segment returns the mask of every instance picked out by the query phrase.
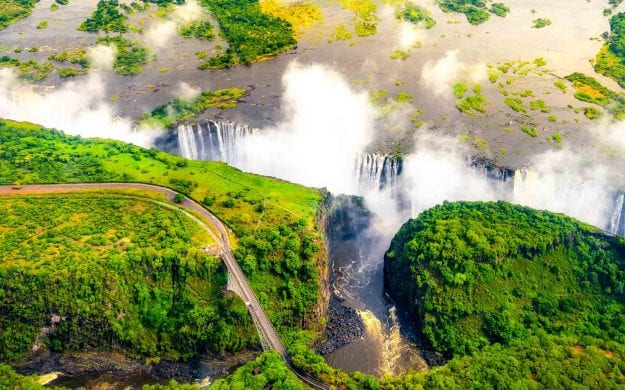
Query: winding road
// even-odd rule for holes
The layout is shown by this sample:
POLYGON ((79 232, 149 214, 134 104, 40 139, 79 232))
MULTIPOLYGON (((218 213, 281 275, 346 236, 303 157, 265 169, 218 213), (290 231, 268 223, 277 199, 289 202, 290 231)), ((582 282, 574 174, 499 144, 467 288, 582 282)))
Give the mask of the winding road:
MULTIPOLYGON (((254 322, 264 347, 277 351, 288 366, 300 379, 313 388, 320 389, 329 389, 328 385, 315 379, 293 367, 289 355, 270 321, 268 316, 260 304, 248 281, 232 253, 228 234, 229 230, 224 223, 198 203, 187 197, 175 205, 165 203, 146 197, 144 199, 166 207, 179 209, 205 229, 215 240, 218 246, 220 256, 228 269, 230 282, 235 284, 232 289, 243 299, 254 322), (199 219, 196 215, 200 216, 203 220, 199 219), (213 229, 208 226, 207 221, 213 229), (218 232, 217 236, 214 231, 218 232)), ((164 195, 173 202, 177 192, 168 188, 153 185, 137 183, 83 183, 79 184, 60 184, 38 185, 8 186, 0 186, 0 196, 46 194, 96 190, 135 190, 156 192, 164 195)), ((134 194, 133 197, 140 198, 134 194)))

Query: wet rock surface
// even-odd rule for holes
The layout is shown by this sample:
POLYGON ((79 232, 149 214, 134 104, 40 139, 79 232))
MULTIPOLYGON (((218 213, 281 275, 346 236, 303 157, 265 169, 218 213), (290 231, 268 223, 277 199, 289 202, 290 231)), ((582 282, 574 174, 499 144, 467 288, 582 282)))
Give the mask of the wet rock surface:
POLYGON ((349 307, 345 306, 343 302, 339 297, 333 296, 330 301, 328 313, 328 323, 326 329, 326 340, 317 347, 317 352, 324 355, 329 354, 348 344, 353 341, 362 337, 364 330, 364 325, 360 317, 354 309, 349 307))

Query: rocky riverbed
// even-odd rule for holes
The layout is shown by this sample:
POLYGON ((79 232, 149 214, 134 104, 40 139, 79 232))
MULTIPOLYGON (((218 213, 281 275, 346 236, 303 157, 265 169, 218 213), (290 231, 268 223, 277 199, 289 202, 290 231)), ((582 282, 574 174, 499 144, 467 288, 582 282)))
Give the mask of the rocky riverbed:
POLYGON ((317 347, 317 352, 323 355, 329 354, 357 339, 363 338, 364 325, 359 315, 353 308, 346 306, 340 298, 333 296, 330 301, 328 313, 328 323, 326 329, 326 338, 324 342, 317 347))
POLYGON ((80 387, 104 389, 124 389, 130 387, 140 387, 145 384, 156 383, 166 383, 172 380, 188 383, 192 382, 207 383, 226 375, 242 364, 257 357, 260 351, 247 352, 208 359, 196 359, 185 362, 174 362, 163 359, 149 364, 143 360, 132 359, 120 353, 95 351, 89 352, 77 352, 57 353, 42 349, 37 352, 27 363, 15 367, 16 371, 25 374, 40 374, 55 373, 57 378, 49 383, 53 386, 63 386, 73 388, 80 387))

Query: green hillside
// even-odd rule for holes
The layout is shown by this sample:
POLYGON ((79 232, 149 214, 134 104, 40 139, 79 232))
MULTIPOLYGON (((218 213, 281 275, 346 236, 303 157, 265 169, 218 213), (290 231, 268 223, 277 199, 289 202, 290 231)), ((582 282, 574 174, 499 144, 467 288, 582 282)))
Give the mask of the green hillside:
POLYGON ((620 239, 602 235, 599 230, 563 216, 499 202, 495 203, 448 203, 430 210, 404 225, 394 239, 385 260, 385 280, 388 291, 400 302, 418 302, 410 307, 424 334, 436 350, 452 355, 466 355, 494 342, 505 344, 541 330, 554 334, 571 335, 585 335, 621 342, 625 341, 625 327, 621 317, 623 312, 624 242, 620 239))
POLYGON ((232 228, 235 254, 272 321, 279 328, 305 325, 314 328, 320 326, 317 306, 321 299, 319 288, 319 275, 324 275, 327 264, 324 240, 316 225, 317 209, 322 196, 318 191, 275 179, 244 173, 223 163, 190 161, 152 149, 145 149, 120 142, 104 140, 85 140, 34 125, 5 121, 0 123, 0 184, 19 183, 108 182, 115 181, 151 183, 168 187, 185 194, 202 203, 232 228))
POLYGON ((95 193, 37 196, 15 196, 0 198, 0 359, 12 361, 24 358, 36 342, 57 351, 94 349, 123 351, 133 356, 160 356, 172 359, 240 350, 257 344, 257 335, 243 301, 232 296, 224 296, 227 273, 220 259, 207 254, 202 248, 214 242, 209 235, 185 215, 151 202, 120 195, 95 193))

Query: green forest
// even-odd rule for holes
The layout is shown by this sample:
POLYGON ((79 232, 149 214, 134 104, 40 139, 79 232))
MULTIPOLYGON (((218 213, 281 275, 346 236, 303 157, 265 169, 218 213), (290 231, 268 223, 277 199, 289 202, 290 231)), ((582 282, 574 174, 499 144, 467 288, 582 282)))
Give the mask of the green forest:
POLYGON ((227 275, 220 259, 208 256, 201 248, 212 241, 205 231, 183 214, 149 202, 122 195, 85 193, 41 196, 0 197, 0 360, 14 361, 25 357, 37 340, 55 351, 100 349, 122 351, 132 356, 155 356, 177 360, 210 353, 216 354, 248 348, 257 344, 257 335, 243 302, 239 298, 223 296, 227 275))
MULTIPOLYGON (((394 299, 408 309, 432 349, 454 360, 440 372, 453 374, 454 370, 462 371, 490 364, 505 364, 500 358, 516 359, 526 373, 537 375, 539 366, 532 355, 522 356, 531 351, 543 360, 554 352, 545 348, 550 345, 571 355, 565 364, 580 365, 577 370, 589 369, 587 375, 597 377, 597 370, 604 365, 620 375, 606 374, 597 379, 599 383, 624 384, 622 354, 625 343, 624 268, 625 243, 621 238, 605 236, 597 229, 564 216, 500 202, 494 203, 443 203, 404 225, 396 235, 385 257, 385 286, 394 299), (582 353, 594 356, 592 365, 578 357, 582 353)), ((555 363, 547 364, 549 378, 534 380, 546 386, 556 373, 572 382, 579 373, 564 371, 555 363)), ((520 376, 510 363, 511 368, 498 372, 509 380, 520 376)))
POLYGON ((206 63, 200 66, 201 69, 225 68, 241 64, 249 64, 279 53, 293 46, 297 43, 291 24, 285 20, 263 13, 260 8, 258 0, 201 0, 202 4, 207 7, 219 22, 221 33, 228 43, 228 48, 225 54, 210 58, 206 63))
POLYGON ((98 31, 124 33, 128 31, 127 16, 120 11, 119 0, 100 0, 97 5, 96 9, 91 16, 84 21, 78 28, 78 30, 92 32, 100 32, 98 31))
POLYGON ((318 290, 319 276, 327 265, 325 255, 325 242, 316 222, 318 205, 322 197, 318 191, 283 181, 244 173, 223 163, 191 161, 152 149, 146 149, 115 141, 87 140, 67 135, 55 130, 43 129, 38 126, 7 121, 0 123, 0 184, 23 183, 104 182, 118 181, 151 183, 171 188, 196 200, 227 223, 235 235, 234 253, 276 328, 304 325, 316 329, 323 325, 318 321, 317 304, 321 298, 318 290))
POLYGON ((464 13, 469 23, 475 25, 481 24, 489 20, 491 13, 501 17, 505 17, 509 13, 510 9, 502 3, 492 3, 490 9, 487 8, 488 3, 486 1, 478 0, 442 0, 438 1, 440 9, 446 12, 464 13))

